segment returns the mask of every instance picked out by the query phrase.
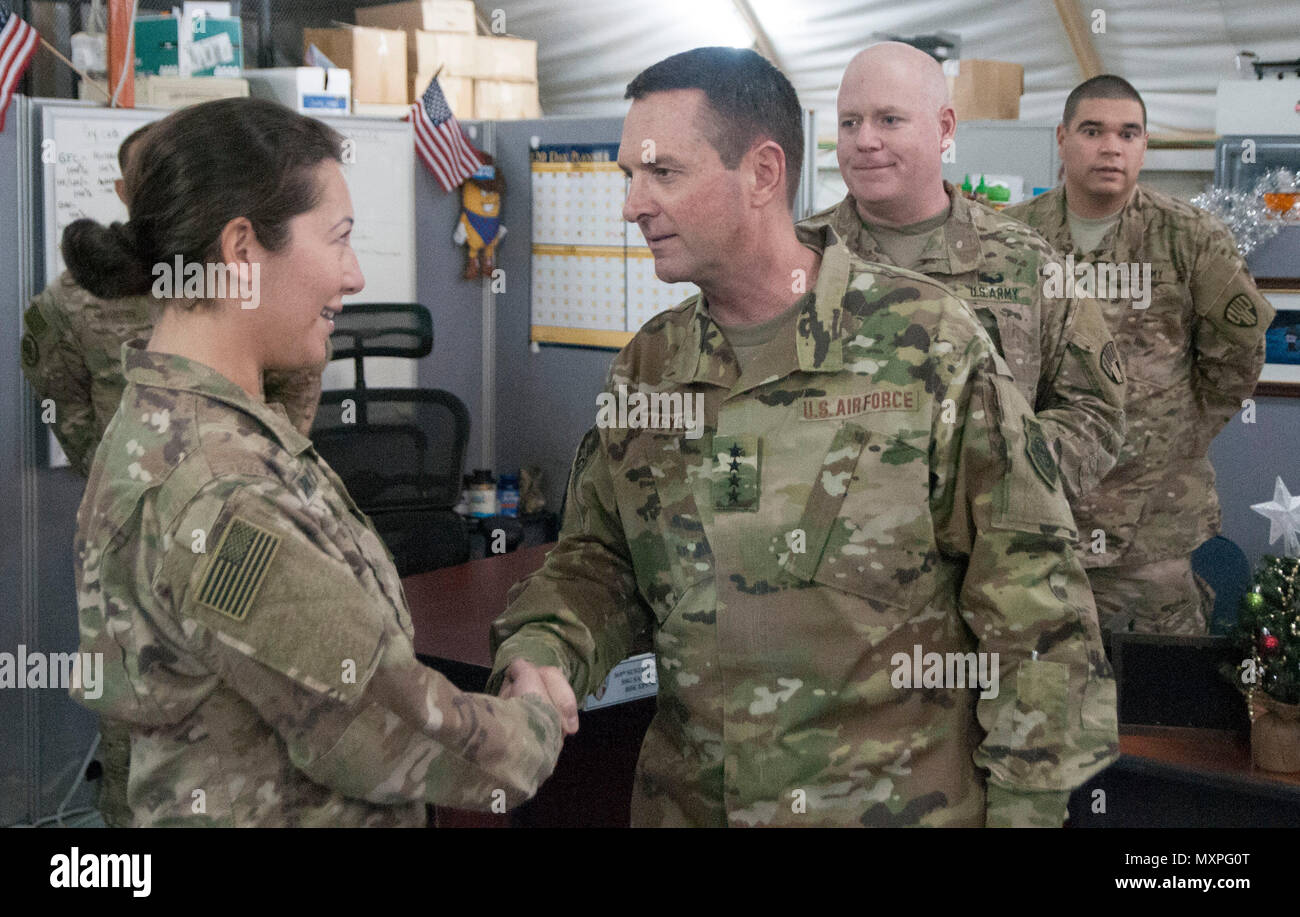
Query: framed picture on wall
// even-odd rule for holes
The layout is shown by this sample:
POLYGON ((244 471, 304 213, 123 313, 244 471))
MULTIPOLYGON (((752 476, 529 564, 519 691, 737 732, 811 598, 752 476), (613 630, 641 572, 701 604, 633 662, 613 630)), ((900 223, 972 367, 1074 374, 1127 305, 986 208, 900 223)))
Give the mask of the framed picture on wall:
POLYGON ((1255 394, 1262 396, 1277 396, 1300 397, 1300 283, 1295 280, 1277 281, 1261 279, 1258 283, 1260 290, 1276 310, 1276 315, 1266 334, 1266 361, 1255 394))

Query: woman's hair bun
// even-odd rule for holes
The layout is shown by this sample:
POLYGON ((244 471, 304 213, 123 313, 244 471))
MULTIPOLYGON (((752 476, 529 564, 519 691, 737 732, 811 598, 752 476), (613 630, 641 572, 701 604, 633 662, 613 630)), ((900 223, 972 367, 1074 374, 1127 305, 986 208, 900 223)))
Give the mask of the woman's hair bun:
POLYGON ((149 291, 153 281, 152 272, 139 253, 130 225, 116 222, 107 227, 91 219, 79 219, 65 229, 61 247, 64 261, 69 272, 78 285, 100 298, 116 298, 143 294, 149 291))

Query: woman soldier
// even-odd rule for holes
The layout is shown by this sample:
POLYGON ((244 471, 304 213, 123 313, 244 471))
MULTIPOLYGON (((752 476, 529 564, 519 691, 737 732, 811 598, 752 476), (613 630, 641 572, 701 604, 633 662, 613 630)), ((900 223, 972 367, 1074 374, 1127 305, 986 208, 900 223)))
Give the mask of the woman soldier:
POLYGON ((135 825, 423 825, 428 803, 483 810, 528 799, 554 767, 563 734, 555 708, 535 695, 512 700, 463 693, 414 658, 410 617, 397 573, 370 523, 281 407, 263 401, 263 372, 320 366, 342 297, 360 291, 364 282, 351 244, 352 204, 339 166, 342 138, 328 126, 267 101, 230 98, 183 109, 152 125, 130 163, 130 222, 107 227, 82 219, 65 230, 62 253, 74 280, 99 297, 169 292, 151 337, 124 347, 127 389, 95 457, 80 511, 75 549, 82 652, 102 653, 104 677, 94 691, 74 686, 71 694, 90 709, 131 725, 129 800, 135 825))

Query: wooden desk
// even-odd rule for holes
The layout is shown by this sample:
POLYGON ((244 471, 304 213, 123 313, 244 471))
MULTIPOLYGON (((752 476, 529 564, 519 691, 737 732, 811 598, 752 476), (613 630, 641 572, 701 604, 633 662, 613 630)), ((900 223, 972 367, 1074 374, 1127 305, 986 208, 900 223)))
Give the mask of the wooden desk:
MULTIPOLYGON (((1254 825, 1300 825, 1300 774, 1277 774, 1253 768, 1247 735, 1229 730, 1121 725, 1121 759, 1071 796, 1071 823, 1077 827, 1254 825), (1106 812, 1093 813, 1095 789, 1106 790, 1106 812)), ((555 772, 533 801, 505 817, 439 810, 440 826, 627 826, 633 774, 640 745, 656 706, 653 698, 581 713, 579 733, 567 740, 555 772)), ((465 690, 482 691, 491 667, 488 637, 490 623, 503 612, 510 587, 541 566, 552 543, 404 579, 403 583, 414 620, 416 653, 465 690)))
POLYGON ((417 654, 490 670, 492 661, 488 637, 491 622, 505 610, 508 591, 513 585, 541 567, 553 542, 405 578, 403 584, 412 616, 417 654))
POLYGON ((1247 733, 1212 729, 1120 725, 1121 759, 1071 796, 1071 824, 1080 827, 1293 827, 1300 825, 1300 774, 1280 774, 1253 767, 1247 733), (1105 790, 1106 813, 1091 812, 1095 789, 1105 790))

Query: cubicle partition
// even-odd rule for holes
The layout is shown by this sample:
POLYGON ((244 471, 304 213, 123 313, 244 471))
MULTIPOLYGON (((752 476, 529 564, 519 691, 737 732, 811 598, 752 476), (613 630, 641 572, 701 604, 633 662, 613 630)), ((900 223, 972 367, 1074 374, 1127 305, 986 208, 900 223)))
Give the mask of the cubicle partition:
POLYGON ((551 344, 530 347, 532 223, 530 153, 534 139, 538 145, 618 143, 623 123, 619 118, 555 118, 494 124, 494 155, 507 180, 506 224, 509 232, 500 249, 499 264, 504 271, 505 291, 495 295, 494 324, 495 391, 494 416, 488 420, 494 433, 495 468, 509 472, 531 464, 541 465, 546 475, 548 506, 559 508, 572 457, 580 440, 595 419, 597 397, 615 350, 551 344))

